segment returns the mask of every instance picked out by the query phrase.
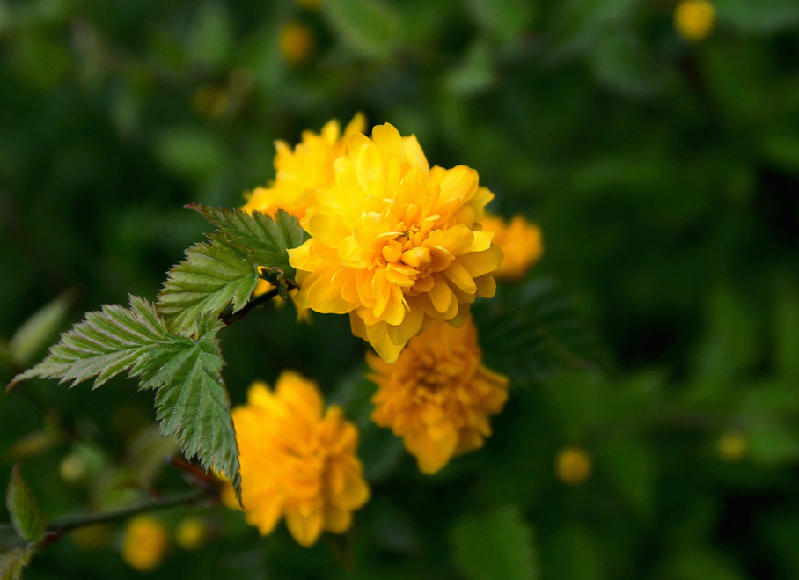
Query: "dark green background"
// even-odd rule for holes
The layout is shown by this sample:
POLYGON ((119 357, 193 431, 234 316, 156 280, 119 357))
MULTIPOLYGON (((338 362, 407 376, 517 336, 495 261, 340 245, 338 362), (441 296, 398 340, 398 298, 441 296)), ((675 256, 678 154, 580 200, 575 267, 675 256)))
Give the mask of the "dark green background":
MULTIPOLYGON (((487 578, 503 563, 487 541, 483 576, 459 556, 471 523, 488 536, 521 513, 534 535, 535 568, 542 579, 726 580, 795 578, 799 573, 799 399, 799 4, 791 0, 718 0, 716 28, 707 40, 692 44, 676 34, 669 0, 443 0, 326 0, 318 13, 288 1, 0 0, 0 335, 8 340, 31 314, 67 290, 74 299, 60 330, 102 304, 126 303, 129 292, 154 300, 167 270, 209 227, 200 216, 181 207, 189 202, 238 207, 244 192, 273 178, 274 139, 295 143, 303 130, 364 111, 372 124, 391 122, 404 134, 415 134, 432 164, 472 166, 496 196, 492 211, 508 217, 520 212, 542 227, 546 251, 529 276, 555 278, 557 296, 569 295, 609 356, 585 355, 607 370, 538 372, 536 350, 508 353, 500 343, 485 345, 493 368, 514 378, 509 402, 484 450, 459 459, 435 477, 423 477, 384 431, 368 429, 362 447, 374 498, 356 517, 354 533, 304 551, 283 530, 263 540, 235 514, 210 513, 217 536, 198 558, 176 548, 154 577, 241 578, 487 578), (594 473, 584 485, 571 487, 555 480, 551 465, 559 447, 581 443, 594 458, 594 473), (315 38, 314 52, 298 67, 285 64, 278 49, 278 31, 292 19, 307 24, 315 38), (729 431, 744 434, 749 450, 741 462, 724 462, 717 450, 718 436, 729 431), (197 93, 220 98, 211 112, 197 93), (500 368, 529 359, 528 367, 500 368)), ((97 481, 133 468, 127 446, 136 429, 153 421, 152 397, 121 378, 95 392, 38 380, 0 399, 0 475, 5 482, 15 459, 49 515, 123 504, 138 492, 97 481), (68 453, 83 454, 92 467, 83 483, 62 482, 58 466, 68 453), (47 444, 39 453, 21 452, 14 442, 38 432, 47 444)), ((293 312, 265 308, 224 331, 225 375, 234 405, 242 403, 253 378, 274 379, 283 367, 302 370, 367 426, 369 386, 360 379, 363 343, 351 337, 345 317, 315 316, 312 327, 296 327, 293 312)), ((36 557, 25 578, 135 578, 116 552, 119 528, 109 548, 83 552, 66 539, 36 557)), ((186 486, 169 468, 154 485, 165 492, 186 486)), ((519 313, 520 331, 545 319, 545 308, 519 313)), ((519 311, 515 289, 505 288, 496 308, 519 311)), ((487 307, 480 317, 489 333, 498 320, 487 307)), ((15 369, 4 360, 3 382, 15 369)))

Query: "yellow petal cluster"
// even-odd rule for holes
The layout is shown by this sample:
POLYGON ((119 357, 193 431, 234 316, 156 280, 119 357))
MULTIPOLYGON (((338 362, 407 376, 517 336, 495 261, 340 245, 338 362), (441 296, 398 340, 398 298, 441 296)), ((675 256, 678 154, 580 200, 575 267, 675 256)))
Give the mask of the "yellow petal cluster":
POLYGON ((311 54, 314 48, 314 38, 310 28, 301 22, 297 21, 293 21, 285 24, 281 29, 279 37, 279 44, 281 56, 290 65, 298 65, 305 61, 311 54))
POLYGON ((379 387, 372 400, 376 407, 371 417, 380 427, 391 427, 395 435, 403 437, 406 448, 416 457, 421 472, 434 473, 447 464, 453 455, 480 448, 491 431, 487 415, 500 413, 507 398, 508 379, 489 370, 481 362, 481 353, 477 341, 477 332, 469 317, 462 327, 453 327, 440 320, 434 321, 426 332, 412 339, 395 363, 388 363, 370 353, 366 356, 373 373, 370 377, 379 387))
POLYGON ((485 216, 482 221, 483 231, 492 231, 496 234, 493 241, 502 249, 504 255, 501 265, 494 273, 497 279, 516 280, 522 277, 533 263, 539 260, 543 252, 543 247, 540 229, 536 225, 530 224, 521 216, 515 216, 507 225, 501 218, 492 216, 485 216))
POLYGON ((304 131, 301 141, 293 151, 285 142, 277 141, 275 163, 276 177, 269 187, 255 188, 243 209, 248 212, 256 210, 265 212, 273 217, 279 207, 301 219, 314 203, 317 189, 329 186, 334 182, 334 161, 347 151, 348 136, 364 131, 365 118, 360 113, 351 120, 342 137, 340 123, 336 120, 329 121, 318 135, 310 131, 304 131))
POLYGON ((317 207, 303 219, 303 226, 313 237, 302 246, 289 251, 291 265, 298 269, 298 303, 320 313, 349 313, 353 333, 369 341, 384 361, 394 362, 409 339, 423 331, 436 318, 458 325, 465 319, 476 296, 494 296, 495 284, 492 273, 501 263, 502 251, 492 242, 493 234, 480 229, 485 205, 494 195, 480 186, 477 172, 463 165, 450 169, 430 167, 415 137, 402 137, 390 123, 374 128, 371 139, 361 134, 350 135, 347 154, 335 161, 334 184, 319 191, 317 207))
POLYGON ((123 542, 121 555, 123 560, 132 567, 141 571, 149 571, 158 567, 164 558, 168 544, 169 538, 164 525, 159 519, 145 515, 132 518, 128 523, 123 542))
POLYGON ((317 385, 296 373, 286 371, 279 377, 274 393, 265 383, 256 382, 249 390, 247 406, 235 408, 232 413, 239 446, 242 498, 247 522, 258 527, 262 535, 273 530, 281 516, 285 518, 289 530, 298 543, 306 547, 315 543, 322 531, 342 532, 349 528, 353 510, 360 508, 369 498, 369 489, 362 476, 362 465, 355 455, 357 432, 353 424, 343 419, 341 408, 333 406, 325 411, 317 385))
POLYGON ((683 0, 676 6, 674 14, 674 24, 677 31, 684 38, 691 41, 699 41, 705 39, 713 29, 715 22, 716 11, 714 5, 706 0, 683 0))

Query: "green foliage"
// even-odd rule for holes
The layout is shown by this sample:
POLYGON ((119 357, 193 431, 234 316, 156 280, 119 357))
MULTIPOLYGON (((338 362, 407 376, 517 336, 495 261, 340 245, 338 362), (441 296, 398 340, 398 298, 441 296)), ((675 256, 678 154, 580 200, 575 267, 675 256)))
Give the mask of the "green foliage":
POLYGON ((218 314, 226 306, 232 302, 233 312, 241 310, 247 303, 258 282, 258 270, 241 251, 212 235, 212 243, 195 245, 186 251, 187 260, 172 268, 159 295, 157 306, 158 311, 165 319, 168 327, 171 331, 193 337, 198 332, 201 318, 204 314, 218 314))
POLYGON ((452 531, 452 542, 455 561, 466 576, 472 580, 493 580, 499 578, 510 580, 532 580, 539 577, 537 557, 532 530, 524 521, 518 510, 512 507, 503 507, 485 515, 469 517, 456 524, 452 531))
POLYGON ((46 522, 44 516, 39 509, 36 500, 20 474, 19 464, 16 464, 12 471, 6 494, 5 503, 11 517, 11 522, 14 529, 23 539, 33 543, 40 541, 46 531, 46 522))
POLYGON ((34 548, 15 548, 5 553, 0 554, 0 580, 19 580, 23 571, 28 565, 35 552, 34 548))
POLYGON ((403 28, 399 14, 391 4, 380 0, 331 0, 323 3, 324 14, 334 29, 340 34, 342 39, 353 51, 362 56, 384 60, 389 58, 398 46, 403 28))
POLYGON ((15 377, 10 386, 35 377, 58 378, 62 382, 71 380, 73 385, 94 377, 94 389, 122 371, 140 380, 140 389, 157 389, 155 401, 163 437, 175 436, 187 457, 197 456, 205 469, 213 469, 229 478, 238 492, 240 483, 237 444, 230 414, 230 405, 221 376, 223 361, 215 335, 224 324, 215 316, 202 316, 197 323, 198 336, 196 340, 169 333, 163 320, 152 305, 140 298, 131 295, 129 309, 118 306, 105 306, 101 311, 87 314, 85 320, 63 335, 60 342, 51 348, 47 357, 31 369, 15 377))
POLYGON ((64 294, 32 315, 17 331, 10 339, 8 346, 13 361, 22 368, 31 362, 33 357, 47 346, 63 323, 68 310, 73 300, 69 294, 64 294))
POLYGON ((247 256, 248 261, 294 284, 295 269, 290 266, 288 250, 302 245, 310 236, 300 227, 296 217, 281 209, 277 210, 274 218, 260 211, 255 211, 250 214, 239 209, 214 208, 197 204, 189 204, 191 208, 196 210, 219 228, 218 235, 227 242, 247 256))
POLYGON ((518 383, 523 384, 533 380, 543 380, 567 369, 576 369, 600 371, 608 367, 607 358, 596 333, 571 299, 566 297, 551 278, 534 278, 517 287, 499 287, 495 298, 475 305, 475 315, 480 331, 480 338, 489 367, 507 372, 518 383))

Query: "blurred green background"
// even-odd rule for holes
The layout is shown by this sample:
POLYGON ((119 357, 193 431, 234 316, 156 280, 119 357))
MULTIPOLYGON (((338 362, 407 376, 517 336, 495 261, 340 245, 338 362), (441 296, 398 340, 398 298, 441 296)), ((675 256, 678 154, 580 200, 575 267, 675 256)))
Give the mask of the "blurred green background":
MULTIPOLYGON (((370 385, 362 379, 364 344, 350 335, 346 317, 315 315, 311 327, 296 326, 292 310, 261 309, 224 332, 225 378, 234 404, 241 404, 253 378, 273 381, 284 367, 309 375, 364 428, 361 452, 374 493, 351 533, 305 550, 295 544, 283 527, 264 540, 233 511, 201 510, 211 534, 200 555, 174 545, 154 577, 237 578, 494 578, 684 580, 790 579, 799 577, 799 80, 799 4, 794 0, 716 0, 714 27, 690 40, 675 27, 675 2, 668 0, 422 0, 222 1, 0 0, 0 338, 0 379, 4 381, 45 354, 11 339, 27 318, 60 295, 65 318, 52 317, 59 332, 102 304, 126 303, 129 292, 154 300, 168 270, 210 226, 185 203, 240 206, 243 193, 273 178, 274 139, 297 143, 304 128, 318 131, 331 117, 346 121, 362 110, 372 124, 391 122, 405 135, 415 133, 432 165, 469 164, 496 195, 491 211, 507 217, 520 213, 542 227, 545 255, 526 279, 477 311, 484 337, 502 337, 501 319, 521 335, 551 324, 549 305, 571 296, 567 311, 593 339, 556 331, 584 366, 546 350, 532 333, 522 345, 484 340, 488 364, 512 378, 511 397, 484 449, 456 460, 436 477, 421 476, 395 439, 368 423, 370 385), (591 462, 590 474, 572 482, 555 468, 559 450, 575 444, 591 462)), ((143 496, 142 488, 185 489, 175 469, 161 470, 162 449, 151 438, 152 396, 120 378, 95 391, 37 380, 0 399, 0 481, 5 482, 16 460, 48 515, 119 506, 143 496)), ((119 559, 122 524, 105 529, 97 546, 68 536, 35 558, 24 578, 133 578, 141 575, 119 559)), ((172 531, 186 512, 162 514, 172 531)))

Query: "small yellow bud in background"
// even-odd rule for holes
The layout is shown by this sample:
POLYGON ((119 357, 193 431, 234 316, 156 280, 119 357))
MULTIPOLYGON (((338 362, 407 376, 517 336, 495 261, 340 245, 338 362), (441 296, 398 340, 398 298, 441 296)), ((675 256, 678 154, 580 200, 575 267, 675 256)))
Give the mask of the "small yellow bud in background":
POLYGON ((186 550, 194 550, 200 547, 203 543, 207 535, 207 526, 204 520, 198 517, 187 517, 181 521, 177 530, 176 537, 177 544, 182 548, 186 550))
POLYGON ((568 445, 560 449, 556 455, 554 468, 557 478, 564 483, 575 485, 580 484, 587 480, 590 475, 592 466, 592 462, 591 458, 586 451, 579 447, 571 445, 568 445))
POLYGON ((684 38, 691 41, 700 41, 707 37, 713 29, 715 22, 715 6, 711 3, 705 0, 683 0, 677 6, 674 13, 674 24, 677 31, 684 38))
POLYGON ((165 555, 168 544, 168 536, 162 521, 150 516, 139 516, 130 520, 126 530, 122 548, 122 559, 130 566, 140 571, 150 571, 159 566, 165 555))
POLYGON ((83 480, 86 476, 87 468, 85 459, 77 452, 73 451, 66 456, 62 461, 60 467, 60 474, 63 480, 70 483, 77 483, 83 480))
POLYGON ((306 25, 300 22, 294 21, 284 25, 280 32, 279 41, 280 51, 283 58, 289 65, 298 65, 307 59, 313 50, 314 40, 312 33, 306 25))
POLYGON ((720 457, 724 460, 731 463, 737 462, 743 459, 747 453, 748 447, 747 441, 745 437, 742 433, 735 431, 731 431, 722 434, 718 440, 717 446, 720 457))

